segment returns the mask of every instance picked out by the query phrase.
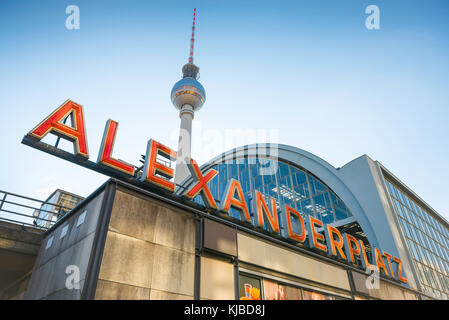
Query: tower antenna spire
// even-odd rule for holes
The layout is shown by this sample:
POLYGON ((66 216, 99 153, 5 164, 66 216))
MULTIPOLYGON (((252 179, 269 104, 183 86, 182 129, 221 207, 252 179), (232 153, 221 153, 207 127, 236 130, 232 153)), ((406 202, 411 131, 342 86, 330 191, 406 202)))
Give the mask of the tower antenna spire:
POLYGON ((191 63, 193 63, 193 59, 194 45, 194 40, 195 26, 195 22, 196 8, 194 8, 193 22, 192 29, 192 34, 190 42, 190 53, 188 62, 191 63))
POLYGON ((198 80, 199 67, 193 63, 194 39, 195 27, 196 9, 195 7, 193 17, 192 34, 190 46, 190 53, 188 61, 182 68, 183 78, 174 84, 171 93, 171 99, 174 106, 179 112, 181 122, 176 165, 175 174, 175 184, 180 185, 189 177, 189 169, 191 154, 191 143, 192 123, 195 113, 204 105, 206 98, 205 89, 198 80))

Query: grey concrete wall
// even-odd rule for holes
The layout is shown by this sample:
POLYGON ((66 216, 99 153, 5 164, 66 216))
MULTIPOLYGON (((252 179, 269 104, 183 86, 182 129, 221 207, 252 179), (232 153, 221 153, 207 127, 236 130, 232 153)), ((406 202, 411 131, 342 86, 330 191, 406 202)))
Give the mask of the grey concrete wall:
POLYGON ((42 241, 43 231, 35 228, 22 226, 22 225, 7 222, 3 221, 0 221, 0 249, 14 252, 22 254, 37 255, 40 245, 42 241))
POLYGON ((373 285, 371 288, 368 288, 366 284, 367 280, 367 276, 363 274, 357 272, 351 271, 354 283, 355 289, 358 293, 362 293, 368 295, 373 298, 385 300, 418 300, 418 296, 412 292, 402 288, 398 285, 393 285, 384 281, 379 280, 376 286, 373 285))
POLYGON ((238 257, 240 261, 249 263, 271 270, 291 275, 296 277, 314 281, 326 285, 341 289, 346 291, 350 291, 350 284, 348 279, 346 270, 344 268, 312 258, 300 253, 295 252, 256 238, 256 237, 238 232, 238 257))
POLYGON ((200 292, 201 300, 235 300, 234 275, 234 266, 231 262, 207 257, 201 257, 201 287, 200 292))
POLYGON ((104 195, 104 191, 80 207, 75 211, 70 213, 70 216, 64 221, 48 231, 43 240, 24 299, 80 299, 84 284, 97 226, 104 195), (69 274, 66 274, 66 267, 72 265, 79 267, 79 289, 68 289, 66 286, 66 281, 69 274), (86 212, 85 219, 83 223, 77 226, 78 219, 85 210, 86 212), (65 226, 68 226, 66 235, 61 239, 61 232, 65 226), (51 246, 47 247, 48 241, 53 238, 51 246))
POLYGON ((192 215, 166 204, 150 198, 139 195, 125 189, 117 189, 115 196, 96 289, 95 299, 193 299, 194 289, 195 223, 192 215))
POLYGON ((2 221, 0 221, 0 299, 10 299, 14 297, 19 297, 23 292, 27 282, 28 276, 34 265, 43 237, 43 231, 30 227, 25 227, 21 225, 2 221))

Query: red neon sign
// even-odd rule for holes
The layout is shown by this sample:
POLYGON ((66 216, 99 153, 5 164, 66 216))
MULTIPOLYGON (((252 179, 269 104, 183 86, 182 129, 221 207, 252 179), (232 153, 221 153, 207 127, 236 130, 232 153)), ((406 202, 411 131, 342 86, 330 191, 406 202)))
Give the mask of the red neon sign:
POLYGON ((39 141, 45 137, 50 132, 55 134, 74 143, 75 154, 85 158, 89 158, 86 136, 85 135, 85 128, 83 110, 82 106, 70 100, 67 100, 32 130, 28 134, 39 141), (60 122, 70 115, 71 115, 74 123, 73 128, 60 122))
MULTIPOLYGON (((402 260, 374 247, 371 252, 371 265, 363 242, 348 234, 341 235, 338 229, 329 225, 325 225, 322 221, 311 216, 306 216, 305 221, 301 214, 286 204, 280 214, 284 214, 282 221, 286 221, 286 234, 281 233, 275 199, 270 198, 269 207, 260 192, 255 192, 256 213, 254 221, 252 221, 240 182, 234 179, 229 181, 219 208, 207 184, 219 174, 214 168, 203 174, 195 160, 190 159, 189 169, 191 173, 193 184, 181 195, 190 200, 200 194, 206 206, 213 212, 217 213, 222 212, 229 213, 230 208, 234 208, 240 211, 240 220, 251 224, 256 227, 264 228, 266 221, 272 233, 291 240, 300 245, 304 244, 308 236, 309 247, 354 264, 356 255, 360 260, 363 268, 374 268, 378 271, 382 270, 384 274, 404 283, 408 283, 407 279, 402 276, 402 260), (299 222, 301 230, 300 234, 293 232, 292 218, 299 222), (392 262, 398 265, 394 273, 392 262), (387 264, 385 264, 383 257, 387 258, 387 264)), ((133 165, 117 159, 112 156, 115 141, 119 123, 110 119, 106 123, 101 145, 96 163, 89 161, 89 157, 83 111, 82 106, 68 99, 26 135, 22 141, 23 143, 102 173, 129 180, 136 184, 149 183, 170 192, 175 192, 175 184, 171 181, 174 176, 174 170, 169 166, 160 162, 157 157, 163 157, 169 161, 175 161, 177 157, 176 151, 152 139, 148 140, 144 168, 142 174, 139 178, 133 165), (74 151, 73 155, 46 144, 40 141, 50 132, 74 143, 74 151), (72 116, 73 128, 60 122, 69 116, 72 116), (106 167, 108 171, 101 170, 106 167)))
POLYGON ((106 124, 106 125, 98 157, 97 163, 105 165, 130 175, 134 177, 135 170, 134 166, 123 161, 112 158, 112 153, 118 126, 118 122, 109 119, 106 124))

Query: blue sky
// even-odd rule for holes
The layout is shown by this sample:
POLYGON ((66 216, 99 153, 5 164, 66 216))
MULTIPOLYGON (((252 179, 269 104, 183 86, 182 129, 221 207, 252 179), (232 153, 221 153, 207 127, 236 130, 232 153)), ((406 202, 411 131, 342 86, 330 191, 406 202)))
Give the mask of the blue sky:
POLYGON ((449 40, 449 1, 357 1, 45 1, 1 0, 0 5, 0 101, 1 189, 43 199, 58 187, 86 197, 108 178, 19 143, 23 136, 66 99, 72 99, 84 106, 90 156, 95 162, 106 120, 112 118, 120 123, 114 153, 118 158, 137 164, 146 147, 147 140, 153 138, 176 149, 179 118, 169 98, 171 88, 181 75, 181 66, 187 62, 193 9, 197 7, 195 57, 207 95, 206 105, 195 115, 192 156, 201 163, 233 146, 245 143, 272 141, 295 146, 313 153, 338 168, 364 153, 379 161, 448 220, 447 197, 449 189, 449 125, 449 40), (365 8, 372 4, 380 7, 380 30, 367 30, 365 8), (80 30, 67 30, 65 7, 76 4, 80 10, 80 30), (230 140, 229 133, 241 130, 258 134, 243 141, 230 140))

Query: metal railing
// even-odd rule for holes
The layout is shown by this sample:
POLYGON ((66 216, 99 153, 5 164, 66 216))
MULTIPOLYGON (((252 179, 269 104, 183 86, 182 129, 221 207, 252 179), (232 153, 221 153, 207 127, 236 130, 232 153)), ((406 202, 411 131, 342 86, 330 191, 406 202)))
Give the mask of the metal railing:
POLYGON ((72 209, 72 208, 67 207, 49 202, 36 199, 1 190, 0 191, 0 221, 4 221, 24 226, 31 227, 42 230, 46 230, 52 226, 56 221, 72 209), (47 204, 56 209, 54 210, 49 210, 41 208, 47 204), (41 213, 47 213, 47 217, 41 217, 41 213), (48 216, 51 219, 47 219, 48 216))

